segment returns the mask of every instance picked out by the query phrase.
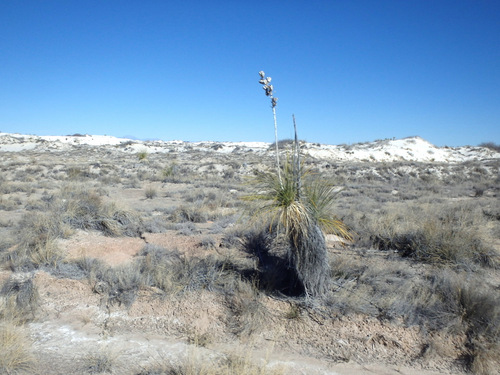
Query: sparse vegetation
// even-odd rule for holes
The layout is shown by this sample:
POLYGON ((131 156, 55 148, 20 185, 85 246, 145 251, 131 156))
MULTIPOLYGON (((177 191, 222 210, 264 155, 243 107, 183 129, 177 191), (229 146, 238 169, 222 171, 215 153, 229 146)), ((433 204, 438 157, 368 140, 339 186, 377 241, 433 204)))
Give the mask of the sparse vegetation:
POLYGON ((497 152, 500 152, 500 145, 493 142, 484 142, 479 144, 479 147, 484 147, 497 152))
POLYGON ((435 264, 449 264, 464 268, 469 268, 475 264, 493 267, 498 266, 498 255, 489 243, 484 240, 487 236, 487 222, 481 209, 468 204, 459 203, 452 205, 435 205, 431 206, 421 205, 413 207, 396 205, 386 210, 383 220, 378 219, 368 223, 365 215, 365 227, 361 232, 374 248, 382 250, 396 250, 401 256, 435 264))
POLYGON ((13 324, 12 322, 0 321, 0 372, 7 374, 14 374, 27 371, 34 367, 34 358, 31 352, 31 345, 25 328, 13 324))
POLYGON ((145 197, 148 199, 154 199, 157 195, 158 194, 156 188, 155 188, 151 186, 145 189, 145 197))
POLYGON ((159 374, 180 375, 234 375, 238 374, 253 375, 282 375, 286 373, 286 366, 271 366, 265 361, 261 364, 257 364, 248 354, 230 353, 222 357, 213 359, 204 357, 198 353, 193 351, 179 364, 162 364, 152 368, 142 370, 136 375, 155 375, 159 374))
MULTIPOLYGON (((200 152, 193 143, 174 146, 166 153, 149 152, 146 163, 139 163, 137 149, 126 145, 100 148, 74 144, 68 152, 26 150, 21 153, 0 153, 0 281, 0 373, 28 373, 36 368, 45 373, 121 373, 124 368, 135 374, 285 374, 260 351, 254 355, 230 355, 220 347, 249 345, 256 349, 273 342, 278 353, 310 355, 335 366, 336 362, 399 364, 452 373, 498 374, 500 315, 498 238, 500 234, 500 206, 498 202, 500 165, 496 159, 453 164, 412 162, 342 162, 298 156, 295 140, 278 141, 281 183, 276 170, 276 155, 265 147, 256 153, 242 147, 228 154, 226 146, 208 145, 200 152), (310 265, 312 276, 296 265, 295 259, 301 259, 286 226, 299 225, 303 211, 321 232, 306 225, 306 232, 314 237, 302 253, 317 254, 317 248, 326 249, 325 257, 315 256, 322 269, 310 265), (127 355, 115 355, 96 342, 122 344, 127 355), (195 352, 187 357, 180 356, 169 340, 195 352), (341 241, 343 222, 356 234, 341 241), (323 281, 310 281, 307 299, 303 281, 322 275, 323 281), (151 349, 151 359, 136 362, 137 355, 151 349), (58 344, 61 350, 59 362, 50 352, 58 344), (239 183, 254 174, 257 185, 239 183), (315 283, 323 285, 321 293, 310 293, 315 283), (68 337, 86 349, 75 351, 68 337), (290 207, 301 203, 304 211, 290 207), (254 198, 243 202, 242 196, 254 198)), ((304 153, 317 146, 300 141, 304 153)), ((348 153, 366 145, 344 148, 348 153)))
POLYGON ((148 153, 147 150, 143 150, 137 153, 137 158, 138 156, 139 161, 146 161, 148 157, 148 153))
POLYGON ((39 298, 37 290, 33 282, 33 278, 27 275, 12 277, 5 282, 0 291, 0 372, 7 374, 14 374, 32 369, 35 363, 35 359, 32 353, 31 344, 27 330, 24 326, 25 323, 33 319, 39 306, 39 298))

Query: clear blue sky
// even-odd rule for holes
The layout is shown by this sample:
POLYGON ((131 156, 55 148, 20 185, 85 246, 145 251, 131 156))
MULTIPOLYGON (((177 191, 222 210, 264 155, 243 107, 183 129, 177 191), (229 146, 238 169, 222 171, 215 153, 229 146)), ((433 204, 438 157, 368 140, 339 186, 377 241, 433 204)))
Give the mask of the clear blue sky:
POLYGON ((278 102, 277 107, 279 138, 292 138, 292 112, 296 117, 300 138, 312 142, 338 144, 417 135, 439 146, 475 145, 487 141, 500 143, 500 0, 365 0, 281 1, 191 0, 90 1, 84 0, 0 0, 0 131, 45 135, 60 135, 80 133, 164 139, 231 141, 274 141, 274 129, 270 104, 258 82, 260 69, 272 77, 278 102))

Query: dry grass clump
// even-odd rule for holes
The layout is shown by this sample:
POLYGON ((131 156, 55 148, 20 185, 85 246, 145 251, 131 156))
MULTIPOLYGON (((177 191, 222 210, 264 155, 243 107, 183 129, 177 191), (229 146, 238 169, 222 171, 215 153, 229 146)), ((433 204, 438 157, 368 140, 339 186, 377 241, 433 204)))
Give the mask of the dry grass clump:
POLYGON ((116 360, 116 356, 110 353, 106 350, 90 353, 84 358, 85 362, 84 366, 85 373, 93 374, 112 373, 116 360))
POLYGON ((374 248, 382 250, 395 250, 402 256, 434 264, 450 264, 465 268, 469 268, 476 264, 493 267, 498 266, 498 255, 487 240, 489 237, 487 220, 479 207, 461 203, 444 205, 421 205, 405 206, 395 205, 379 213, 381 217, 372 217, 370 222, 365 215, 364 227, 360 232, 364 237, 374 248))
POLYGON ((145 197, 148 199, 154 199, 158 194, 157 189, 151 186, 150 186, 145 189, 145 197))
POLYGON ((189 291, 204 290, 215 291, 225 293, 230 293, 234 286, 240 278, 239 271, 246 266, 236 263, 238 259, 233 259, 228 255, 212 255, 202 258, 189 258, 181 255, 180 252, 169 250, 158 246, 147 244, 139 255, 138 266, 143 277, 145 284, 149 286, 154 286, 169 294, 189 291))
POLYGON ((67 237, 70 233, 69 229, 63 222, 60 217, 51 212, 35 212, 31 214, 25 214, 17 225, 16 234, 18 242, 14 249, 7 254, 7 258, 13 270, 29 270, 35 268, 39 268, 43 266, 52 267, 56 266, 58 262, 62 260, 63 256, 56 243, 56 238, 61 237, 67 237))
POLYGON ((0 292, 0 373, 13 374, 30 370, 34 364, 34 358, 31 352, 31 344, 23 324, 28 321, 32 320, 38 307, 38 293, 32 276, 20 274, 22 275, 15 275, 6 281, 0 292))
POLYGON ((111 236, 127 235, 132 236, 137 235, 140 224, 140 219, 131 211, 120 209, 113 203, 104 203, 100 192, 94 189, 90 189, 84 186, 77 186, 71 185, 61 189, 59 199, 52 204, 53 210, 60 213, 64 221, 69 224, 72 228, 87 230, 97 230, 111 236))
POLYGON ((234 215, 234 210, 229 210, 223 207, 212 204, 200 203, 189 203, 187 204, 183 204, 178 207, 170 214, 169 219, 174 222, 181 223, 185 222, 198 223, 205 223, 208 221, 218 221, 225 217, 234 215))
POLYGON ((484 142, 482 143, 477 146, 487 148, 494 151, 499 152, 500 152, 500 145, 497 144, 493 142, 484 142))
POLYGON ((184 222, 201 223, 205 223, 210 218, 210 214, 209 210, 205 207, 195 204, 188 205, 182 205, 177 208, 170 216, 170 220, 174 222, 184 222))
POLYGON ((480 280, 471 281, 462 276, 453 275, 450 277, 445 275, 436 278, 436 289, 449 312, 453 314, 459 319, 466 337, 462 359, 467 368, 476 374, 489 374, 500 365, 500 297, 496 291, 486 285, 480 280))
POLYGON ((201 258, 184 256, 175 250, 168 250, 159 246, 147 244, 134 262, 123 266, 111 267, 96 259, 84 258, 78 260, 77 264, 89 280, 94 292, 102 295, 107 305, 115 304, 130 307, 134 302, 139 290, 145 287, 156 287, 166 295, 175 295, 202 290, 206 290, 224 295, 233 294, 235 290, 243 289, 241 285, 247 283, 241 276, 251 265, 239 260, 232 255, 211 255, 201 258))
POLYGON ((144 284, 143 276, 138 267, 134 264, 128 264, 123 266, 113 267, 108 266, 99 260, 91 258, 82 258, 77 261, 77 265, 83 270, 88 278, 94 292, 101 295, 106 306, 116 305, 130 307, 136 299, 137 293, 144 284))
POLYGON ((266 307, 262 302, 261 295, 258 291, 257 287, 254 283, 246 282, 240 279, 234 279, 229 291, 224 289, 226 305, 228 312, 226 324, 231 333, 239 337, 248 337, 255 333, 263 331, 273 318, 266 307))
POLYGON ((137 215, 130 211, 120 209, 113 203, 104 203, 101 195, 97 190, 93 190, 83 186, 67 185, 60 190, 59 194, 47 196, 45 202, 44 212, 35 211, 24 215, 17 225, 15 232, 17 243, 13 251, 6 254, 12 270, 28 270, 43 267, 55 268, 63 257, 56 240, 60 238, 67 238, 72 233, 72 229, 97 230, 111 236, 125 235, 134 236, 138 234, 142 224, 140 219, 137 215))
POLYGON ((34 358, 31 352, 31 344, 29 340, 24 328, 16 325, 8 321, 0 321, 0 372, 4 374, 11 374, 22 373, 31 370, 34 365, 34 358))
POLYGON ((0 314, 0 319, 5 320, 14 321, 18 323, 24 323, 33 319, 39 306, 39 298, 38 291, 34 282, 32 274, 17 273, 12 276, 5 282, 0 291, 0 297, 2 300, 2 308, 0 314))
POLYGON ((333 282, 331 291, 323 299, 323 303, 330 311, 345 314, 364 314, 391 321, 402 321, 408 326, 417 325, 429 332, 442 332, 456 337, 463 343, 461 360, 468 369, 478 374, 490 374, 500 359, 500 297, 495 287, 486 284, 480 275, 447 269, 437 269, 431 266, 422 272, 410 268, 406 260, 398 258, 371 259, 367 263, 367 258, 350 255, 337 255, 332 260, 331 265, 333 282))
POLYGON ((197 352, 191 351, 181 363, 160 365, 140 371, 137 375, 284 375, 287 369, 282 366, 270 366, 267 360, 255 361, 251 356, 251 352, 246 354, 232 353, 227 354, 222 357, 212 358, 208 358, 197 352))
POLYGON ((173 222, 183 222, 204 223, 208 221, 216 221, 226 216, 234 215, 235 211, 233 208, 237 205, 236 200, 229 194, 225 194, 212 188, 213 189, 206 189, 196 188, 198 189, 188 190, 182 195, 185 202, 178 207, 171 213, 170 218, 173 222))

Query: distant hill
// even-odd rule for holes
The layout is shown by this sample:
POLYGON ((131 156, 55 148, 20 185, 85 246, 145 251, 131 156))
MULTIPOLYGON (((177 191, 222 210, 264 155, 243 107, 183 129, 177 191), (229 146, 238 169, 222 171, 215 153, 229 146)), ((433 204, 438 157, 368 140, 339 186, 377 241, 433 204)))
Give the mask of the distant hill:
MULTIPOLYGON (((448 162, 455 163, 476 160, 500 159, 500 152, 490 147, 474 147, 470 146, 454 147, 438 147, 419 137, 415 136, 402 139, 389 139, 346 145, 326 145, 301 141, 301 150, 303 154, 315 159, 326 160, 334 162, 385 162, 408 161, 438 163, 448 162)), ((198 142, 188 142, 176 140, 167 141, 155 140, 139 140, 134 137, 128 136, 124 138, 102 135, 88 135, 76 134, 64 136, 42 136, 4 133, 0 133, 0 151, 13 152, 19 152, 25 150, 48 150, 56 152, 84 146, 97 147, 111 146, 115 149, 131 153, 141 152, 162 153, 174 151, 181 152, 185 150, 220 153, 249 153, 266 154, 274 152, 270 143, 262 142, 218 142, 214 141, 198 142)), ((285 150, 291 146, 285 142, 285 146, 280 150, 285 150)))

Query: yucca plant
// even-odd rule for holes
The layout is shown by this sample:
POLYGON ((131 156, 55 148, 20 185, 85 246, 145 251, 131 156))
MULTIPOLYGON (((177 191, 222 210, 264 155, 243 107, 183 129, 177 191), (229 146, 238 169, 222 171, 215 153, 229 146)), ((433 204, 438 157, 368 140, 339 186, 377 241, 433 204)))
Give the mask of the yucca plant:
POLYGON ((300 146, 298 141, 295 117, 293 117, 295 136, 293 154, 281 165, 279 161, 276 114, 276 99, 272 96, 273 88, 269 83, 271 79, 261 71, 259 83, 263 84, 266 95, 271 97, 275 129, 276 155, 276 172, 258 172, 252 182, 257 192, 245 198, 251 200, 263 201, 265 203, 256 211, 256 217, 265 217, 270 223, 270 228, 275 228, 276 234, 284 233, 289 243, 289 256, 291 264, 306 296, 317 296, 323 294, 326 290, 328 282, 329 270, 327 252, 324 231, 332 232, 345 238, 351 238, 348 229, 343 222, 336 218, 332 213, 332 205, 339 190, 333 186, 321 180, 304 169, 300 161, 300 146))

